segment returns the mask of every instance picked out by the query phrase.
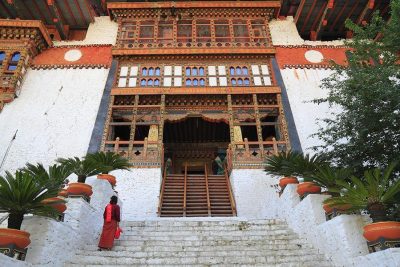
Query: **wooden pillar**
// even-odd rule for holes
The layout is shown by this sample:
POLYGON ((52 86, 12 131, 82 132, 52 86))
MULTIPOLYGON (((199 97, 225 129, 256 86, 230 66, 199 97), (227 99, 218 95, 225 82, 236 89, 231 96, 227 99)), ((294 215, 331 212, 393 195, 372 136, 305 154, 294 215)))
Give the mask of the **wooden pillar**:
POLYGON ((236 147, 235 142, 236 141, 235 138, 234 121, 232 103, 232 98, 231 94, 228 94, 227 97, 228 108, 229 120, 230 139, 232 146, 232 148, 231 146, 233 158, 232 160, 234 160, 235 151, 236 147))
POLYGON ((114 98, 116 98, 112 95, 111 94, 107 114, 107 115, 105 123, 105 128, 103 133, 101 145, 100 150, 103 151, 105 150, 105 143, 108 138, 110 128, 110 124, 109 126, 111 120, 113 108, 114 102, 114 98))
POLYGON ((160 119, 158 127, 158 152, 160 160, 164 159, 163 158, 162 152, 163 154, 163 134, 165 115, 165 94, 164 94, 162 95, 161 96, 160 115, 160 119))
POLYGON ((139 95, 135 95, 134 104, 132 111, 132 119, 130 127, 130 136, 129 140, 128 157, 129 157, 129 159, 133 152, 133 146, 135 134, 136 128, 137 112, 139 100, 139 95))
POLYGON ((263 142, 262 133, 261 123, 260 119, 259 108, 258 104, 257 95, 255 94, 253 94, 253 102, 255 114, 256 124, 257 133, 259 145, 259 147, 262 154, 264 148, 262 142, 263 142))
POLYGON ((277 100, 279 108, 279 114, 280 130, 280 134, 283 138, 286 143, 286 150, 290 150, 291 148, 289 136, 288 129, 285 116, 283 107, 282 103, 282 99, 281 94, 277 94, 277 100))

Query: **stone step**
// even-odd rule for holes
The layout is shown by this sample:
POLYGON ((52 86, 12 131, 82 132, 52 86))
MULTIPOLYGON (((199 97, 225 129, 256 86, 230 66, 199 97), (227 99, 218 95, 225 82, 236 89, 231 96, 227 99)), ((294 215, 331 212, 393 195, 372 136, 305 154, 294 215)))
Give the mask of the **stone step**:
POLYGON ((261 263, 268 264, 291 263, 305 263, 309 261, 317 261, 320 263, 316 266, 323 266, 326 262, 323 258, 316 255, 308 255, 304 256, 294 255, 281 256, 279 255, 255 256, 251 255, 241 256, 228 255, 230 256, 219 256, 211 257, 207 256, 191 257, 154 257, 150 258, 144 257, 139 258, 127 257, 87 256, 73 259, 70 263, 89 264, 127 265, 136 264, 158 264, 162 265, 169 264, 185 264, 189 265, 196 264, 204 264, 208 265, 213 264, 252 264, 261 263))
POLYGON ((127 221, 121 222, 121 226, 134 227, 160 227, 171 226, 175 227, 184 226, 188 227, 189 226, 196 227, 207 226, 211 227, 218 226, 229 226, 246 225, 250 226, 257 225, 287 225, 284 220, 276 219, 265 220, 247 221, 241 221, 234 218, 230 220, 226 220, 226 218, 215 218, 215 220, 208 220, 210 221, 202 220, 198 221, 194 220, 190 221, 181 218, 174 221, 170 219, 161 220, 155 221, 127 221))

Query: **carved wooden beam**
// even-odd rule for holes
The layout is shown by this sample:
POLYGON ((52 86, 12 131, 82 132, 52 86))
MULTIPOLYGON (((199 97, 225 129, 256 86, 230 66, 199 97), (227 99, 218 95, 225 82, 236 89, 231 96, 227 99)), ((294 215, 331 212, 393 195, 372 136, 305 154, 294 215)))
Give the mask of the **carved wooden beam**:
POLYGON ((60 12, 54 0, 47 0, 47 4, 50 8, 50 12, 57 29, 58 33, 59 31, 60 37, 64 40, 68 38, 67 34, 65 31, 64 25, 61 18, 60 12))
POLYGON ((356 24, 360 25, 361 24, 365 22, 364 20, 367 13, 374 8, 375 0, 369 0, 366 4, 363 10, 356 21, 356 24))
POLYGON ((304 5, 306 1, 307 0, 301 0, 301 1, 296 12, 294 19, 294 23, 298 23, 297 22, 303 10, 304 5))
POLYGON ((332 9, 334 5, 334 0, 329 0, 325 7, 322 15, 318 24, 318 26, 316 30, 315 31, 311 31, 311 38, 309 38, 313 41, 315 41, 320 38, 321 29, 328 24, 326 18, 328 11, 332 9))

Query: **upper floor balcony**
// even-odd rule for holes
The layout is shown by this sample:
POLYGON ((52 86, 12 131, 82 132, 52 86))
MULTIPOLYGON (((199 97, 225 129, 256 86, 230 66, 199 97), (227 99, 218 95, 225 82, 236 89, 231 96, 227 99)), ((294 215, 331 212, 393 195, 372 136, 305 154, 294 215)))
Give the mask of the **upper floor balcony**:
POLYGON ((269 31, 268 22, 274 15, 274 11, 280 5, 278 1, 196 1, 184 2, 130 3, 108 3, 109 12, 119 24, 117 43, 113 51, 113 55, 140 55, 177 54, 243 54, 247 53, 258 54, 270 54, 274 52, 269 31))

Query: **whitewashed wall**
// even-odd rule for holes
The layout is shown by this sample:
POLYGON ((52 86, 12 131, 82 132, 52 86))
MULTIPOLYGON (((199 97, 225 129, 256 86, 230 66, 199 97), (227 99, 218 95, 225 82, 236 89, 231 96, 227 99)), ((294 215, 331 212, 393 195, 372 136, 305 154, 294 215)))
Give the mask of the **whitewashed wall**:
POLYGON ((118 196, 124 204, 122 210, 122 219, 126 221, 133 220, 153 219, 158 217, 157 213, 158 209, 161 184, 161 168, 141 168, 139 169, 132 169, 129 171, 115 171, 110 174, 116 176, 117 182, 115 189, 118 193, 118 196))
POLYGON ((297 30, 296 25, 293 20, 293 17, 289 16, 284 20, 272 20, 269 24, 270 31, 272 39, 273 45, 309 45, 313 46, 322 45, 342 45, 344 44, 343 40, 329 41, 311 41, 303 40, 300 36, 297 30))
POLYGON ((6 105, 0 114, 0 161, 4 157, 13 135, 18 130, 16 138, 12 143, 1 172, 7 169, 11 171, 24 166, 26 162, 41 162, 47 165, 59 157, 82 156, 86 154, 103 92, 109 69, 72 69, 34 70, 30 69, 27 73, 20 95, 10 105, 6 105))
POLYGON ((321 145, 322 143, 318 138, 309 136, 318 132, 319 127, 317 123, 324 125, 320 119, 332 117, 331 112, 336 113, 341 110, 337 107, 329 107, 329 105, 325 103, 319 104, 310 103, 311 100, 328 96, 327 95, 327 91, 320 88, 321 82, 322 80, 332 74, 332 70, 328 69, 302 69, 285 69, 281 70, 282 77, 286 88, 290 104, 296 127, 303 151, 310 152, 309 148, 316 145, 321 145))
POLYGON ((242 218, 251 219, 276 218, 276 208, 275 204, 278 199, 278 194, 273 186, 278 184, 278 180, 268 175, 261 169, 233 169, 230 177, 237 210, 237 216, 242 218))
POLYGON ((81 41, 54 41, 54 46, 77 45, 81 45, 104 44, 111 44, 115 46, 118 29, 118 24, 110 19, 108 16, 104 16, 100 17, 95 17, 95 21, 89 25, 87 33, 85 39, 81 41))

